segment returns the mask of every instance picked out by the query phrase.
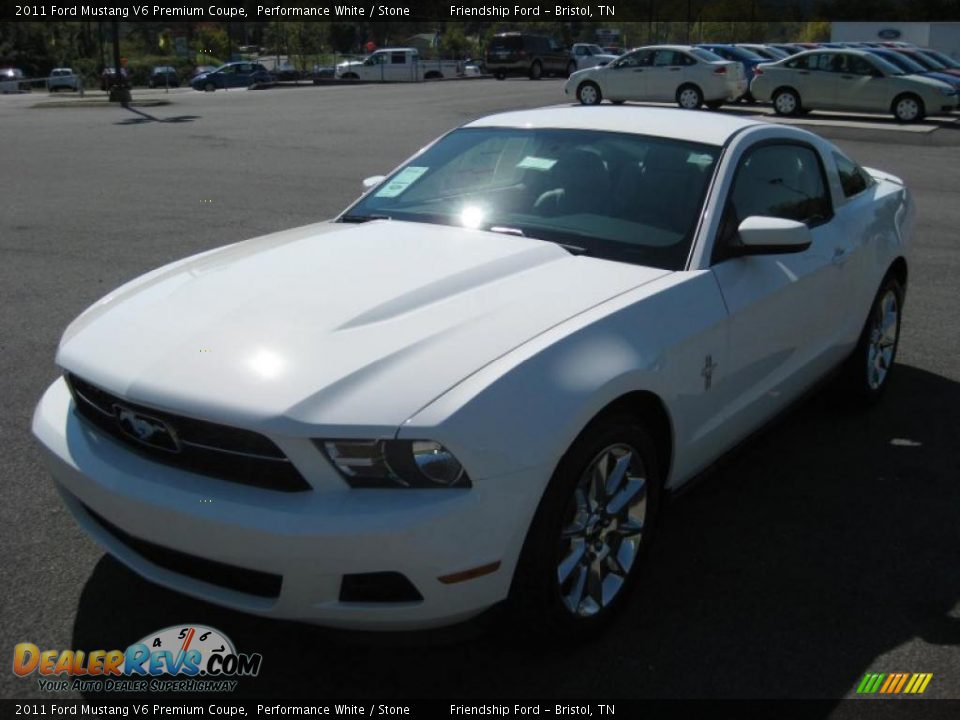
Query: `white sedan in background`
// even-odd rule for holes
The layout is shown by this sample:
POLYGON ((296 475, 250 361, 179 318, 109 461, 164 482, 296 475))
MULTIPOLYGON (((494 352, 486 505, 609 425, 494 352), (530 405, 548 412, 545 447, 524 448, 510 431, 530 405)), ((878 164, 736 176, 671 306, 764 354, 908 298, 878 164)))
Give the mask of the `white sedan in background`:
POLYGON ((605 98, 617 104, 627 101, 676 102, 683 109, 696 109, 704 105, 714 108, 743 96, 749 88, 742 63, 725 60, 707 50, 690 46, 653 46, 636 49, 603 66, 578 71, 569 77, 564 88, 565 95, 574 97, 583 105, 597 105, 605 98))
POLYGON ((772 102, 776 114, 791 116, 818 109, 891 113, 899 122, 918 122, 929 114, 950 113, 958 108, 958 93, 954 87, 937 79, 911 74, 870 52, 853 49, 821 49, 798 54, 776 62, 758 66, 751 84, 751 92, 756 99, 772 102))
POLYGON ((82 528, 119 560, 150 580, 211 602, 262 615, 370 630, 451 624, 506 600, 528 628, 591 633, 623 603, 655 527, 663 495, 685 484, 835 369, 851 394, 873 402, 889 384, 899 335, 915 206, 901 179, 860 166, 829 142, 801 129, 756 120, 652 108, 561 108, 499 114, 475 121, 438 139, 384 178, 369 178, 365 195, 337 219, 214 249, 156 270, 108 294, 67 327, 56 356, 61 373, 36 408, 32 427, 63 500, 82 528))

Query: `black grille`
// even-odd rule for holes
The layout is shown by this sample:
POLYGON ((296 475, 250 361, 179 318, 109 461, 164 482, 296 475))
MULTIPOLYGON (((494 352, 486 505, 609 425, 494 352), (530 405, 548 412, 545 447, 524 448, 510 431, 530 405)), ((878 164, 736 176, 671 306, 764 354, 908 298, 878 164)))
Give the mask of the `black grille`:
POLYGON ((279 597, 282 581, 282 576, 270 573, 246 569, 231 565, 198 557, 151 543, 133 536, 114 525, 85 505, 80 503, 89 516, 116 539, 153 564, 176 573, 218 586, 255 596, 267 598, 275 598, 279 597))
POLYGON ((160 463, 223 480, 281 491, 292 492, 309 490, 310 486, 281 450, 269 439, 254 432, 163 412, 128 402, 97 387, 72 374, 66 376, 78 414, 127 447, 160 463), (179 451, 173 452, 161 443, 153 445, 138 441, 122 428, 117 415, 116 406, 164 423, 176 438, 179 451))

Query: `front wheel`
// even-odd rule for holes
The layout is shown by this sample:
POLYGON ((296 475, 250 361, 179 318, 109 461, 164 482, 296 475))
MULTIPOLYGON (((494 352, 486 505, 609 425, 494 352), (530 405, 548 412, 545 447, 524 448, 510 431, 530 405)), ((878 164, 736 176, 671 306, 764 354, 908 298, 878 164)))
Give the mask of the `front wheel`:
POLYGON ((909 123, 921 121, 925 115, 925 109, 922 99, 915 95, 911 94, 903 94, 895 99, 893 103, 893 113, 896 120, 900 122, 909 123))
POLYGON ((895 277, 889 275, 880 286, 854 352, 847 360, 843 375, 844 382, 852 395, 869 404, 879 399, 886 387, 894 364, 899 341, 904 293, 903 287, 895 277))
POLYGON ((693 110, 700 108, 703 103, 703 95, 699 88, 694 85, 684 85, 679 88, 677 92, 676 101, 680 108, 693 110))
POLYGON ((577 98, 582 105, 597 105, 601 103, 602 99, 602 93, 598 85, 591 81, 587 81, 580 84, 577 90, 577 98))
POLYGON ((216 85, 212 82, 207 82, 203 87, 204 91, 207 92, 214 92, 216 89, 216 85))
POLYGON ((542 76, 543 72, 542 64, 539 61, 535 61, 532 65, 529 72, 529 76, 531 80, 540 80, 542 76))
POLYGON ((587 633, 606 621, 620 604, 635 579, 642 555, 650 541, 659 504, 660 480, 654 443, 644 428, 631 416, 615 415, 593 422, 576 440, 560 462, 546 490, 526 538, 511 589, 511 604, 525 627, 544 633, 587 633))

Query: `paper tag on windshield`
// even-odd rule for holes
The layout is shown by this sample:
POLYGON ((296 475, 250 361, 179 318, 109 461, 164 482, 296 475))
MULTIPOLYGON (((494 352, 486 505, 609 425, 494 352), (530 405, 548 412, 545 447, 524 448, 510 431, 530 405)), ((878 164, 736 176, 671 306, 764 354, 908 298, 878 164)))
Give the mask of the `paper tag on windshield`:
POLYGON ((396 197, 402 193, 425 173, 430 168, 410 166, 401 171, 382 188, 374 194, 377 197, 396 197))
POLYGON ((527 156, 517 164, 517 168, 528 169, 549 170, 556 164, 557 160, 532 156, 527 156))

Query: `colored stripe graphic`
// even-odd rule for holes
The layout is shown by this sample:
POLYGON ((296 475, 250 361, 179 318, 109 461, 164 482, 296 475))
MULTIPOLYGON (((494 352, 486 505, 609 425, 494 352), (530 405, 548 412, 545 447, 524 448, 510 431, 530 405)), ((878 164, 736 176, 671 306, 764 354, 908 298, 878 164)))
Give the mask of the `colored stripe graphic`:
POLYGON ((856 690, 856 694, 923 694, 933 677, 933 673, 866 673, 861 680, 856 690))

